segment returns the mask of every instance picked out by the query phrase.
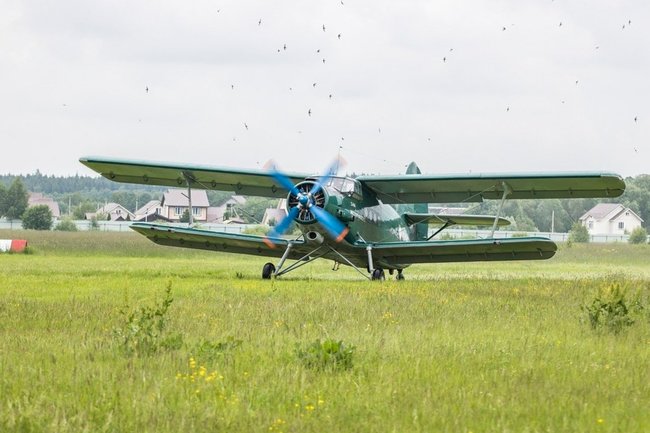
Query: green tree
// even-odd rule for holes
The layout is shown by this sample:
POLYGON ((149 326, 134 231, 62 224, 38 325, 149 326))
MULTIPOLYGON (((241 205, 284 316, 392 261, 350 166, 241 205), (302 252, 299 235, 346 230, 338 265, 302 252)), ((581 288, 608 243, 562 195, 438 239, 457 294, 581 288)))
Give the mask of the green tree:
POLYGON ((590 237, 587 228, 579 222, 575 222, 572 227, 569 233, 569 241, 576 243, 585 243, 589 242, 590 237))
POLYGON ((72 219, 68 218, 64 218, 55 226, 55 230, 60 231, 78 231, 78 229, 76 225, 72 219))
POLYGON ((5 212, 5 204, 7 192, 5 187, 3 183, 0 183, 0 217, 4 216, 5 212))
POLYGON ((628 240, 629 243, 634 244, 642 244, 646 243, 648 238, 648 234, 645 228, 641 227, 636 227, 630 234, 628 240))
POLYGON ((28 193, 22 182, 19 178, 15 178, 5 195, 3 207, 3 215, 9 219, 19 219, 27 209, 28 205, 28 193))
POLYGON ((190 219, 189 209, 186 209, 180 218, 180 222, 185 223, 189 223, 190 219))
POLYGON ((89 201, 83 201, 77 205, 74 209, 73 214, 74 219, 80 220, 85 219, 85 213, 93 213, 97 210, 97 206, 93 203, 89 201))
POLYGON ((22 216, 22 225, 24 229, 43 230, 50 230, 52 226, 53 220, 52 212, 47 205, 37 205, 26 210, 22 216))

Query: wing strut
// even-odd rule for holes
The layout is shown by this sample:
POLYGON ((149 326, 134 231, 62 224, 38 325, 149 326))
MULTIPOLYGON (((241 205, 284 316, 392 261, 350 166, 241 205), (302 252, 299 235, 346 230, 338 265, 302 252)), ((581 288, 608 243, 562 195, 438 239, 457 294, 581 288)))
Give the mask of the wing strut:
POLYGON ((189 215, 188 226, 191 227, 193 226, 193 212, 191 194, 191 183, 194 179, 194 177, 190 173, 186 171, 182 171, 182 174, 187 184, 188 188, 188 194, 187 194, 189 209, 188 213, 189 215))
MULTIPOLYGON (((427 241, 431 240, 434 236, 441 232, 446 228, 454 224, 451 220, 447 220, 444 225, 437 230, 437 231, 427 238, 427 241)), ((498 216, 497 219, 498 221, 498 216)))
POLYGON ((490 235, 490 238, 493 238, 500 216, 502 209, 502 208, 507 197, 512 191, 512 190, 509 185, 505 182, 501 182, 501 183, 503 187, 503 193, 501 201, 496 215, 494 221, 490 235))

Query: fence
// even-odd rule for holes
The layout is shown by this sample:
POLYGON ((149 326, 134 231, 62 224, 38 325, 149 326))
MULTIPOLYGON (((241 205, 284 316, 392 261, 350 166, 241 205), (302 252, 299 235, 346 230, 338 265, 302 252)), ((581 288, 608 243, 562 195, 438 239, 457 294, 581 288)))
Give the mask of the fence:
MULTIPOLYGON (((536 236, 545 237, 557 242, 564 242, 568 240, 569 233, 533 232, 507 231, 497 231, 493 234, 495 238, 507 238, 527 236, 536 236)), ((452 238, 489 238, 491 230, 447 229, 437 236, 438 240, 442 234, 452 238)), ((257 225, 241 224, 206 224, 199 225, 201 229, 211 230, 229 233, 241 233, 248 228, 255 227, 257 225)), ((98 226, 97 230, 101 231, 120 232, 129 232, 132 222, 127 221, 123 222, 111 221, 97 221, 98 226)), ((621 242, 628 242, 628 235, 617 235, 595 234, 590 236, 590 242, 598 243, 621 242)), ((20 220, 10 220, 0 219, 0 229, 22 230, 22 225, 20 220)), ((76 220, 75 223, 80 231, 87 231, 91 229, 91 222, 87 220, 76 220)), ((187 224, 181 223, 170 223, 169 225, 180 227, 187 227, 187 224)), ((433 235, 433 230, 428 233, 433 235)))

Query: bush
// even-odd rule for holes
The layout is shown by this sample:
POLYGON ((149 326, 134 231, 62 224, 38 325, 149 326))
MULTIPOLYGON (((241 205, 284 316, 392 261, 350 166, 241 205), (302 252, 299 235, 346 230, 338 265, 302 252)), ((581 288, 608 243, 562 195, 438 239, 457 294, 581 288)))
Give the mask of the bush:
POLYGON ((296 354, 306 367, 322 370, 348 369, 352 368, 353 358, 355 347, 346 345, 343 341, 337 341, 329 339, 322 342, 318 339, 302 348, 298 346, 296 349, 296 354))
POLYGON ((50 230, 53 223, 53 218, 52 213, 48 206, 44 205, 38 205, 29 208, 22 214, 22 225, 24 229, 43 230, 50 230))
POLYGON ((637 300, 633 301, 629 301, 626 297, 625 292, 618 283, 614 283, 601 290, 591 304, 583 307, 588 316, 589 322, 593 330, 605 330, 615 334, 620 333, 623 329, 632 325, 634 321, 630 316, 632 311, 642 309, 641 303, 637 300))
POLYGON ((55 230, 59 231, 63 231, 74 232, 79 230, 74 222, 74 221, 69 218, 64 218, 55 226, 55 230))
POLYGON ((648 234, 646 229, 642 227, 637 227, 631 232, 629 236, 628 241, 630 244, 642 244, 646 243, 648 238, 648 234))
POLYGON ((115 328, 113 332, 114 336, 124 353, 129 356, 147 356, 152 355, 162 349, 178 349, 183 345, 182 334, 166 335, 167 317, 168 310, 173 301, 171 294, 171 281, 165 291, 165 297, 159 306, 155 307, 141 307, 139 311, 132 311, 131 313, 121 312, 126 318, 125 326, 121 328, 115 328))
POLYGON ((573 225, 569 233, 569 241, 573 243, 588 243, 590 238, 589 233, 586 227, 579 222, 573 223, 573 225))

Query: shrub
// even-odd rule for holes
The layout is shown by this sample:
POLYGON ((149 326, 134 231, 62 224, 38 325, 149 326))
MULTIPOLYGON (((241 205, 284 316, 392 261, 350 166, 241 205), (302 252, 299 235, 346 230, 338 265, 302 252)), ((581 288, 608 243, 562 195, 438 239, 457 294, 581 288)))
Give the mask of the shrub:
POLYGON ((182 345, 182 334, 166 335, 167 315, 169 308, 173 301, 171 294, 171 282, 169 282, 165 291, 165 296, 160 305, 155 307, 142 307, 138 310, 128 313, 121 311, 126 318, 125 326, 121 328, 115 328, 113 332, 116 340, 125 354, 131 356, 147 356, 155 353, 162 349, 179 349, 182 345))
POLYGON ((605 330, 615 334, 619 333, 625 328, 634 324, 634 320, 631 316, 632 311, 643 309, 638 300, 630 301, 626 298, 625 292, 618 283, 613 283, 602 290, 601 289, 595 299, 590 304, 583 307, 588 316, 589 322, 593 330, 605 330))
POLYGON ((585 243, 589 242, 590 236, 589 238, 589 233, 586 227, 579 222, 573 223, 573 225, 569 233, 569 241, 573 243, 585 243))
POLYGON ((64 218, 55 226, 55 230, 60 231, 66 231, 73 232, 78 231, 77 227, 73 220, 69 218, 64 218))
POLYGON ((27 209, 22 216, 22 225, 24 229, 43 230, 50 230, 53 223, 52 213, 48 206, 44 205, 37 205, 27 209))
POLYGON ((629 236, 628 241, 630 244, 643 244, 647 242, 648 234, 646 229, 642 227, 637 227, 631 232, 629 236))
POLYGON ((348 346, 342 340, 337 341, 329 339, 322 342, 318 339, 312 343, 308 344, 304 347, 296 346, 296 354, 298 358, 306 367, 315 369, 324 370, 351 369, 353 362, 353 355, 356 348, 353 346, 348 346))

